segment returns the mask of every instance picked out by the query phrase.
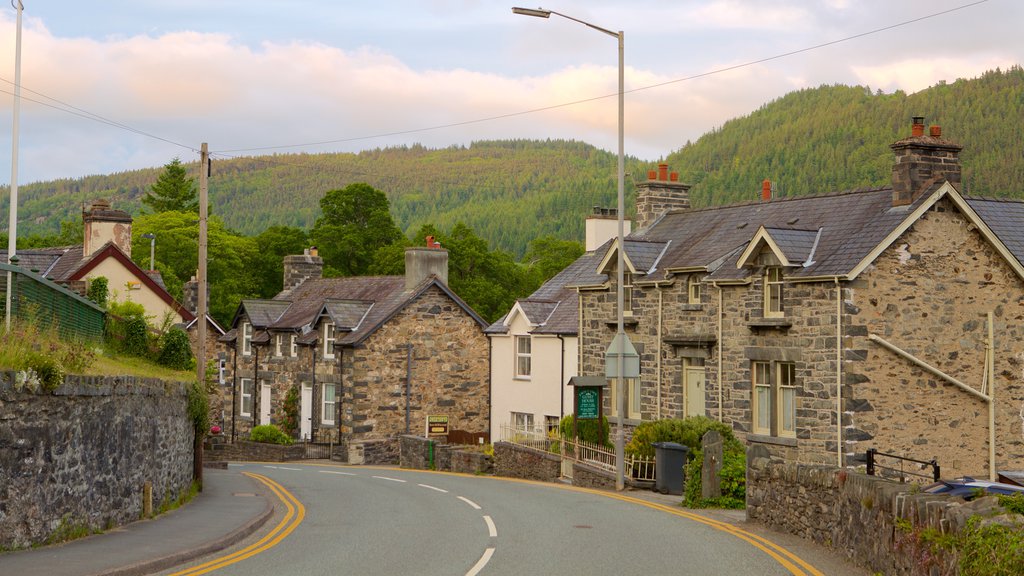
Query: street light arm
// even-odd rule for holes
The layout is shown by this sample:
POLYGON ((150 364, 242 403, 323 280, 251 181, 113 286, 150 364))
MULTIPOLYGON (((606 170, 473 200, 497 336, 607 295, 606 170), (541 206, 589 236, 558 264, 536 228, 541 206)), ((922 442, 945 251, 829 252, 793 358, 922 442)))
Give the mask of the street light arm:
POLYGON ((556 11, 539 8, 533 9, 517 7, 513 7, 512 10, 514 14, 536 17, 547 18, 552 14, 574 21, 601 32, 616 38, 621 38, 621 32, 615 32, 588 22, 556 11))

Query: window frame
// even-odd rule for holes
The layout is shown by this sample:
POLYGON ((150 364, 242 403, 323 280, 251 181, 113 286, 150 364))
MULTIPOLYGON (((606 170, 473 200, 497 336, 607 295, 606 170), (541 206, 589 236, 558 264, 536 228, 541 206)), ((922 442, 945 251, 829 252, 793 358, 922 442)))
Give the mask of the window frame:
POLYGON ((336 341, 336 328, 333 322, 329 321, 325 321, 322 328, 323 348, 323 357, 326 359, 335 359, 334 344, 336 341))
POLYGON ((336 385, 333 383, 326 383, 321 383, 320 412, 320 424, 326 426, 336 426, 336 409, 337 405, 336 390, 336 385))
POLYGON ((519 380, 530 380, 532 376, 532 337, 529 335, 515 335, 514 340, 514 351, 515 357, 514 364, 514 379, 519 380), (523 352, 521 344, 525 343, 527 350, 523 352), (524 360, 526 364, 524 372, 522 364, 524 360))
POLYGON ((696 274, 689 275, 687 287, 688 289, 688 304, 693 305, 697 305, 701 304, 702 292, 702 285, 700 276, 696 274))
POLYGON ((291 334, 289 337, 290 341, 289 348, 289 357, 293 358, 297 356, 297 335, 291 334))
POLYGON ((751 400, 752 412, 752 429, 754 433, 768 436, 772 435, 772 423, 771 398, 772 394, 771 385, 771 363, 766 361, 752 361, 751 366, 751 376, 752 396, 751 400))
POLYGON ((283 334, 277 333, 274 337, 274 346, 275 344, 274 353, 275 357, 283 357, 283 334))
MULTIPOLYGON (((642 409, 641 378, 624 378, 627 382, 626 413, 625 419, 629 420, 642 420, 642 409)), ((618 410, 619 406, 617 378, 609 378, 611 409, 609 414, 613 417, 618 417, 618 410)))
POLYGON ((785 316, 784 297, 784 274, 781 266, 766 266, 763 280, 763 313, 765 318, 781 318, 785 316))
POLYGON ((777 431, 776 436, 796 438, 796 375, 795 364, 791 362, 775 362, 775 382, 777 393, 776 411, 777 431), (790 403, 787 408, 786 395, 790 396, 790 403), (787 417, 791 427, 787 427, 787 417))
POLYGON ((545 415, 544 417, 545 431, 550 435, 553 431, 556 435, 559 431, 560 427, 560 418, 556 416, 550 415, 545 415))
POLYGON ((751 361, 751 428, 754 434, 782 438, 796 438, 797 420, 798 387, 795 362, 779 361, 751 361))
POLYGON ((251 323, 247 321, 243 321, 241 326, 242 330, 242 356, 252 356, 252 347, 253 327, 251 323))
POLYGON ((528 413, 512 411, 511 413, 510 420, 513 430, 520 432, 532 432, 534 429, 534 416, 532 413, 528 413), (524 422, 524 424, 518 423, 521 418, 524 422))
POLYGON ((622 288, 623 296, 623 316, 633 316, 633 295, 634 290, 632 274, 625 271, 623 273, 623 284, 622 288))
POLYGON ((255 398, 254 394, 253 381, 251 378, 240 378, 239 384, 240 388, 239 395, 239 416, 246 418, 252 418, 255 398), (246 406, 247 400, 249 405, 246 412, 246 406), (247 386, 250 391, 246 392, 247 386))

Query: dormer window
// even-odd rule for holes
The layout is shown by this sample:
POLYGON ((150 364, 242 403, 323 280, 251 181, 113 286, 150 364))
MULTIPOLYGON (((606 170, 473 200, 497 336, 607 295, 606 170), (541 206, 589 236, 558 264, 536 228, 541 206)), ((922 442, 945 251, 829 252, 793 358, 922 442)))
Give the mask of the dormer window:
POLYGON ((531 357, 532 351, 531 338, 528 334, 524 336, 515 336, 516 346, 516 366, 515 379, 529 379, 531 375, 531 357))
POLYGON ((253 333, 253 326, 248 322, 243 322, 241 327, 242 337, 242 356, 250 356, 252 353, 252 347, 251 345, 253 333))
POLYGON ((783 298, 783 276, 782 267, 778 266, 770 266, 765 269, 763 286, 764 292, 764 318, 782 318, 784 315, 783 298))
POLYGON ((692 305, 697 305, 701 303, 701 286, 700 277, 696 274, 691 274, 688 279, 688 303, 692 305))
POLYGON ((624 271, 623 278, 623 315, 628 316, 632 316, 633 312, 633 291, 632 274, 624 271))
POLYGON ((297 357, 297 336, 293 334, 289 336, 290 340, 289 349, 289 357, 297 357))
POLYGON ((274 340, 275 344, 274 355, 276 357, 281 357, 282 355, 283 340, 284 336, 283 334, 276 334, 274 340))
POLYGON ((322 333, 323 347, 323 357, 327 359, 333 359, 335 356, 334 350, 335 338, 335 326, 333 322, 327 321, 323 323, 322 333))

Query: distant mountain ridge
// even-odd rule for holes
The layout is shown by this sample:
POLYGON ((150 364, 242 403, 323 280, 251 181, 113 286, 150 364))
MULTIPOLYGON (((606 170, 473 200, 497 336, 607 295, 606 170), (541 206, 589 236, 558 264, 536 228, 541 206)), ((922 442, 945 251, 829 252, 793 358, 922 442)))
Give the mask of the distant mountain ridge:
MULTIPOLYGON (((365 182, 387 193, 396 223, 406 232, 428 222, 447 230, 461 220, 494 246, 521 256, 529 240, 546 235, 582 241, 585 215, 595 206, 614 207, 616 191, 616 155, 579 141, 497 140, 435 150, 418 145, 364 151, 357 154, 294 154, 224 159, 215 157, 210 185, 212 212, 222 217, 229 228, 251 236, 274 224, 310 228, 317 217, 322 194, 355 182, 365 182)), ((893 160, 888 145, 908 134, 911 116, 923 115, 929 124, 941 124, 944 137, 965 146, 961 156, 967 195, 1024 198, 1024 70, 1016 65, 1006 71, 994 70, 974 79, 941 84, 914 94, 872 92, 868 87, 826 86, 792 92, 724 125, 667 155, 666 162, 690 185, 694 207, 756 200, 763 179, 772 180, 780 197, 885 185, 889 182, 893 160)), ((138 214, 140 198, 156 180, 161 168, 22 185, 19 234, 56 233, 62 220, 78 218, 82 205, 104 196, 118 207, 138 214)), ((632 212, 632 181, 645 177, 651 163, 627 158, 627 211, 632 212)), ((0 210, 7 211, 6 196, 0 210)))

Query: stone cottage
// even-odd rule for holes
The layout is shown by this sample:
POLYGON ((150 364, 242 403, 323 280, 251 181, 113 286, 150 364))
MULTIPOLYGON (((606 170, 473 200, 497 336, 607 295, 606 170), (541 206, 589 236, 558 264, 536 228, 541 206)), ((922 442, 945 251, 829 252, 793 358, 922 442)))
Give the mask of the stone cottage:
POLYGON ((427 416, 447 416, 450 429, 476 433, 488 432, 488 341, 482 330, 487 324, 447 286, 448 252, 435 245, 407 248, 405 276, 321 278, 323 263, 315 248, 284 259, 284 290, 270 300, 244 300, 240 305, 229 330, 220 341, 228 347, 225 385, 221 390, 225 408, 222 426, 230 438, 244 438, 254 424, 285 423, 290 405, 297 405, 298 437, 341 444, 341 456, 351 455, 350 461, 362 461, 362 454, 372 452, 374 462, 397 462, 398 434, 424 433, 427 416))
MULTIPOLYGON (((943 138, 938 125, 925 132, 924 118, 914 117, 912 135, 891 145, 895 155, 892 183, 887 187, 784 199, 773 198, 767 181, 760 202, 700 209, 689 207, 688 186, 653 170, 637 190, 637 229, 624 240, 626 331, 641 357, 641 377, 626 383, 628 426, 646 420, 702 414, 727 422, 748 445, 764 445, 774 456, 801 462, 855 465, 869 448, 922 460, 938 459, 944 475, 994 475, 996 470, 1024 469, 1024 385, 1024 226, 1024 202, 965 197, 961 192, 959 146, 943 138)), ((604 377, 604 355, 615 333, 616 251, 621 248, 614 241, 589 277, 579 278, 581 375, 604 377)), ((611 382, 606 409, 614 415, 618 388, 611 382)))

